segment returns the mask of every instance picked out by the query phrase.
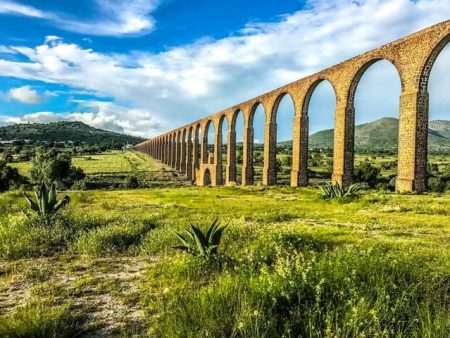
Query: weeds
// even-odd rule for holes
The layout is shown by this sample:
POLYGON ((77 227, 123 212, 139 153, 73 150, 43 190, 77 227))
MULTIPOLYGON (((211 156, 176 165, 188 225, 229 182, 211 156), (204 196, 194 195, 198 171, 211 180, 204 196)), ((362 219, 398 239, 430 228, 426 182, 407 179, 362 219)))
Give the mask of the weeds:
POLYGON ((18 308, 10 314, 0 316, 0 337, 29 337, 56 338, 73 337, 78 335, 83 331, 81 323, 82 321, 81 315, 74 312, 70 305, 61 305, 43 304, 31 304, 18 308))

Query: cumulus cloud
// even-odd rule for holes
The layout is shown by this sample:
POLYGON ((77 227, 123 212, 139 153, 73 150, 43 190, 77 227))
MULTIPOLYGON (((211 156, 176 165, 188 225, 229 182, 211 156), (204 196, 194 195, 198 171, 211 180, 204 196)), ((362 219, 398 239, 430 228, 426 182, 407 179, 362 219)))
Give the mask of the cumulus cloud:
MULTIPOLYGON (((279 22, 250 24, 232 36, 218 40, 202 40, 192 44, 176 47, 154 54, 135 51, 128 54, 106 54, 71 43, 59 40, 56 44, 51 41, 35 47, 8 46, 28 60, 21 62, 0 59, 0 73, 6 76, 63 84, 78 90, 83 90, 110 97, 131 107, 146 107, 136 111, 152 112, 151 121, 159 125, 160 130, 150 129, 142 120, 128 114, 129 110, 115 113, 122 126, 127 122, 130 127, 150 135, 179 126, 270 90, 433 24, 447 19, 450 12, 450 2, 446 0, 322 0, 308 1, 306 9, 282 17, 279 22)), ((390 91, 388 82, 384 90, 390 91)))
POLYGON ((5 0, 0 3, 0 13, 11 15, 18 15, 31 17, 46 20, 62 29, 70 31, 92 35, 109 36, 117 36, 149 33, 154 27, 154 20, 150 15, 156 8, 161 0, 131 0, 127 1, 117 0, 93 0, 96 11, 96 20, 85 20, 81 18, 74 18, 64 14, 41 10, 32 6, 22 4, 16 1, 11 1, 5 0))
POLYGON ((17 101, 21 103, 30 104, 36 104, 41 102, 41 98, 37 91, 33 89, 29 86, 20 86, 22 87, 14 88, 10 89, 7 96, 9 98, 17 101))
POLYGON ((152 114, 148 111, 143 109, 134 109, 125 107, 109 102, 91 100, 89 101, 79 101, 80 111, 76 112, 57 113, 51 112, 41 112, 31 113, 16 117, 10 116, 0 116, 0 125, 4 125, 18 123, 47 123, 61 121, 80 121, 97 128, 137 136, 148 136, 148 131, 156 131, 160 129, 160 124, 152 118, 152 114), (139 124, 133 123, 140 120, 139 124))

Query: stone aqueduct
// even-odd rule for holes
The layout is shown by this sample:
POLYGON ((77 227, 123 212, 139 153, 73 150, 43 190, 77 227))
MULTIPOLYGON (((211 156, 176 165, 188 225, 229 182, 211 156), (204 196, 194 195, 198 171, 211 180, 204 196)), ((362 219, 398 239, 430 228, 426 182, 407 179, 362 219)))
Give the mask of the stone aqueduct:
POLYGON ((399 105, 399 125, 397 191, 426 191, 427 162, 428 113, 429 107, 428 82, 432 67, 440 52, 450 41, 450 20, 448 20, 376 49, 269 92, 137 145, 135 149, 148 154, 186 175, 189 180, 198 185, 204 185, 210 180, 211 185, 236 185, 236 121, 238 113, 242 112, 244 119, 244 137, 243 146, 242 185, 253 185, 253 117, 257 106, 262 105, 265 112, 263 185, 272 185, 276 183, 276 114, 279 103, 285 95, 290 95, 294 103, 295 113, 293 124, 293 139, 291 181, 291 187, 308 185, 308 107, 313 91, 320 82, 327 79, 335 91, 336 101, 334 128, 334 152, 332 181, 347 185, 351 183, 354 164, 354 141, 355 119, 354 97, 357 86, 364 72, 374 63, 380 60, 386 60, 392 63, 398 71, 401 83, 401 93, 399 105), (222 157, 222 125, 226 118, 228 123, 227 164, 224 179, 222 157), (213 155, 209 153, 207 136, 210 124, 214 125, 215 134, 213 155))

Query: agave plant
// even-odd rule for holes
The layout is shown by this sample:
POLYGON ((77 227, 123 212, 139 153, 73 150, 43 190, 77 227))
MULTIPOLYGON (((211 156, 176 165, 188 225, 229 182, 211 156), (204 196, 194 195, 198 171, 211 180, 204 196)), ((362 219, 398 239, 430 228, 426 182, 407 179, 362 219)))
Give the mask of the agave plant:
POLYGON ((32 211, 36 212, 39 217, 44 220, 45 224, 49 225, 51 221, 55 218, 59 211, 69 204, 70 200, 69 196, 65 196, 60 200, 58 202, 57 197, 56 184, 52 183, 49 188, 43 181, 38 192, 35 193, 36 201, 31 200, 25 193, 24 196, 28 203, 32 211))
POLYGON ((176 232, 177 237, 178 237, 182 244, 174 247, 176 249, 182 250, 190 253, 195 256, 198 256, 207 258, 213 256, 217 254, 223 232, 227 226, 220 226, 220 222, 216 218, 205 234, 197 225, 191 225, 190 229, 184 229, 188 236, 186 238, 183 234, 176 232))
POLYGON ((333 184, 329 183, 325 184, 327 185, 319 186, 319 187, 321 191, 321 197, 324 199, 340 199, 346 197, 353 197, 357 196, 358 193, 361 188, 361 184, 353 184, 346 188, 342 186, 338 183, 333 184))

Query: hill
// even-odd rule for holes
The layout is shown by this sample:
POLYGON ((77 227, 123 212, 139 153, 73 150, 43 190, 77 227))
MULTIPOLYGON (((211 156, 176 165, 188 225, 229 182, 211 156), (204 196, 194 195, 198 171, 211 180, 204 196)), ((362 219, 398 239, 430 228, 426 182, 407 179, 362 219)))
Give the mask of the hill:
MULTIPOLYGON (((375 121, 359 125, 355 127, 355 146, 357 150, 369 151, 382 149, 389 150, 394 150, 397 148, 398 136, 398 129, 399 123, 398 119, 388 117, 379 119, 375 121)), ((442 120, 438 120, 429 122, 429 149, 432 151, 450 151, 450 121, 442 120)), ((309 136, 309 146, 312 148, 327 147, 332 147, 334 129, 330 129, 317 132, 309 136)), ((280 144, 290 144, 292 141, 287 141, 280 144)))
POLYGON ((117 147, 128 144, 136 144, 142 142, 143 138, 131 136, 95 128, 81 122, 75 122, 64 121, 44 124, 40 123, 35 123, 17 124, 0 127, 0 140, 24 140, 54 142, 77 142, 91 145, 95 145, 111 147, 117 147))

